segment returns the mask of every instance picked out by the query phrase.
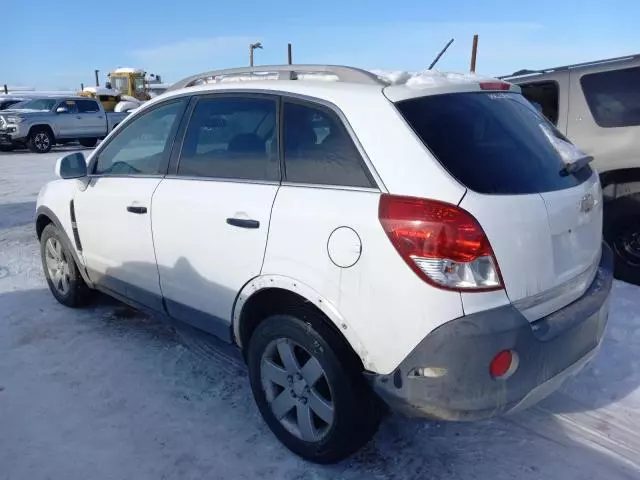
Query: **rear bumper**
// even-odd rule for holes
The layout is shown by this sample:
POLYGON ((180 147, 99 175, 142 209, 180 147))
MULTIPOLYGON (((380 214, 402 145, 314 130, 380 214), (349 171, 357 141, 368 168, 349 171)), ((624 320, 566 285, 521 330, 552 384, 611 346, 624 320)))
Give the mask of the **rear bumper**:
POLYGON ((603 251, 596 277, 582 297, 564 308, 531 324, 511 305, 459 318, 439 327, 422 340, 393 373, 387 375, 367 374, 374 389, 393 409, 409 415, 448 420, 477 420, 524 409, 540 401, 558 388, 564 380, 581 370, 595 355, 600 346, 608 317, 608 304, 613 278, 613 257, 609 247, 603 244, 603 251), (514 373, 506 379, 493 379, 489 373, 489 366, 494 356, 503 349, 517 352, 518 366, 514 373), (416 368, 429 369, 419 376, 414 373, 416 368))

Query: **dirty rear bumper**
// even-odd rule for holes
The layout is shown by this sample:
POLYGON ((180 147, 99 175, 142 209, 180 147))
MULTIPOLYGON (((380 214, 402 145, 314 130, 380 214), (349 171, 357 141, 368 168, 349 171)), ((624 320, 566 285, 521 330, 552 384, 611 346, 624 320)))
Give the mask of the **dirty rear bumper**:
POLYGON ((542 399, 557 389, 565 379, 578 372, 596 353, 601 343, 608 317, 608 303, 613 277, 613 256, 609 247, 603 244, 603 251, 596 277, 582 297, 560 310, 533 323, 529 323, 516 308, 510 305, 462 317, 441 326, 428 335, 400 365, 394 372, 388 375, 367 374, 374 389, 393 409, 409 415, 448 420, 477 420, 526 408, 542 399), (503 350, 514 350, 518 357, 518 368, 510 377, 501 380, 492 378, 489 372, 489 365, 496 354, 503 350), (416 375, 414 369, 426 367, 426 374, 416 375))

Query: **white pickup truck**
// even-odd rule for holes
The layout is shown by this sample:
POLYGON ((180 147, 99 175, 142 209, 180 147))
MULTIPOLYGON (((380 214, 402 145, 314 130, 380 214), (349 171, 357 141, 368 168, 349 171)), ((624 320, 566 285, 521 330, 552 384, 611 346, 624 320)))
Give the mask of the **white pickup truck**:
POLYGON ((94 147, 98 140, 103 138, 129 114, 127 113, 106 113, 98 101, 83 97, 61 97, 53 96, 39 98, 20 103, 8 110, 4 110, 0 116, 0 151, 10 151, 16 148, 27 148, 35 153, 48 153, 55 144, 63 144, 78 140, 82 146, 94 147))

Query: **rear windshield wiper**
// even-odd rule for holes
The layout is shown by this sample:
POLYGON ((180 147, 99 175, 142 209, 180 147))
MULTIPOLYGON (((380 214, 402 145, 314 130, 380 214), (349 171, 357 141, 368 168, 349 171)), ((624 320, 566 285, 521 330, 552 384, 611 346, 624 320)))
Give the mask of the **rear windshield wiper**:
POLYGON ((586 166, 595 159, 593 156, 585 155, 570 163, 565 163, 565 165, 559 172, 562 177, 567 176, 572 174, 580 170, 586 166))

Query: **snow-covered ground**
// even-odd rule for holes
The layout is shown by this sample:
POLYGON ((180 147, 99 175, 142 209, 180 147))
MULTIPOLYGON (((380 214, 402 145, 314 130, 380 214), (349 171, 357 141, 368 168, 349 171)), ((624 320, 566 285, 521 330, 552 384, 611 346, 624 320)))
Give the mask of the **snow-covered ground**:
POLYGON ((601 352, 589 367, 543 404, 516 416, 472 424, 449 424, 410 420, 394 416, 386 420, 375 440, 355 457, 336 466, 323 467, 307 464, 292 455, 276 441, 262 422, 252 400, 244 367, 232 358, 209 349, 207 356, 188 349, 171 329, 113 301, 101 300, 92 308, 76 311, 57 305, 43 280, 32 221, 37 193, 42 184, 53 177, 53 166, 60 151, 41 156, 27 153, 0 154, 0 479, 22 480, 183 479, 406 479, 546 479, 640 479, 640 288, 620 283, 615 284, 609 330, 601 352))

